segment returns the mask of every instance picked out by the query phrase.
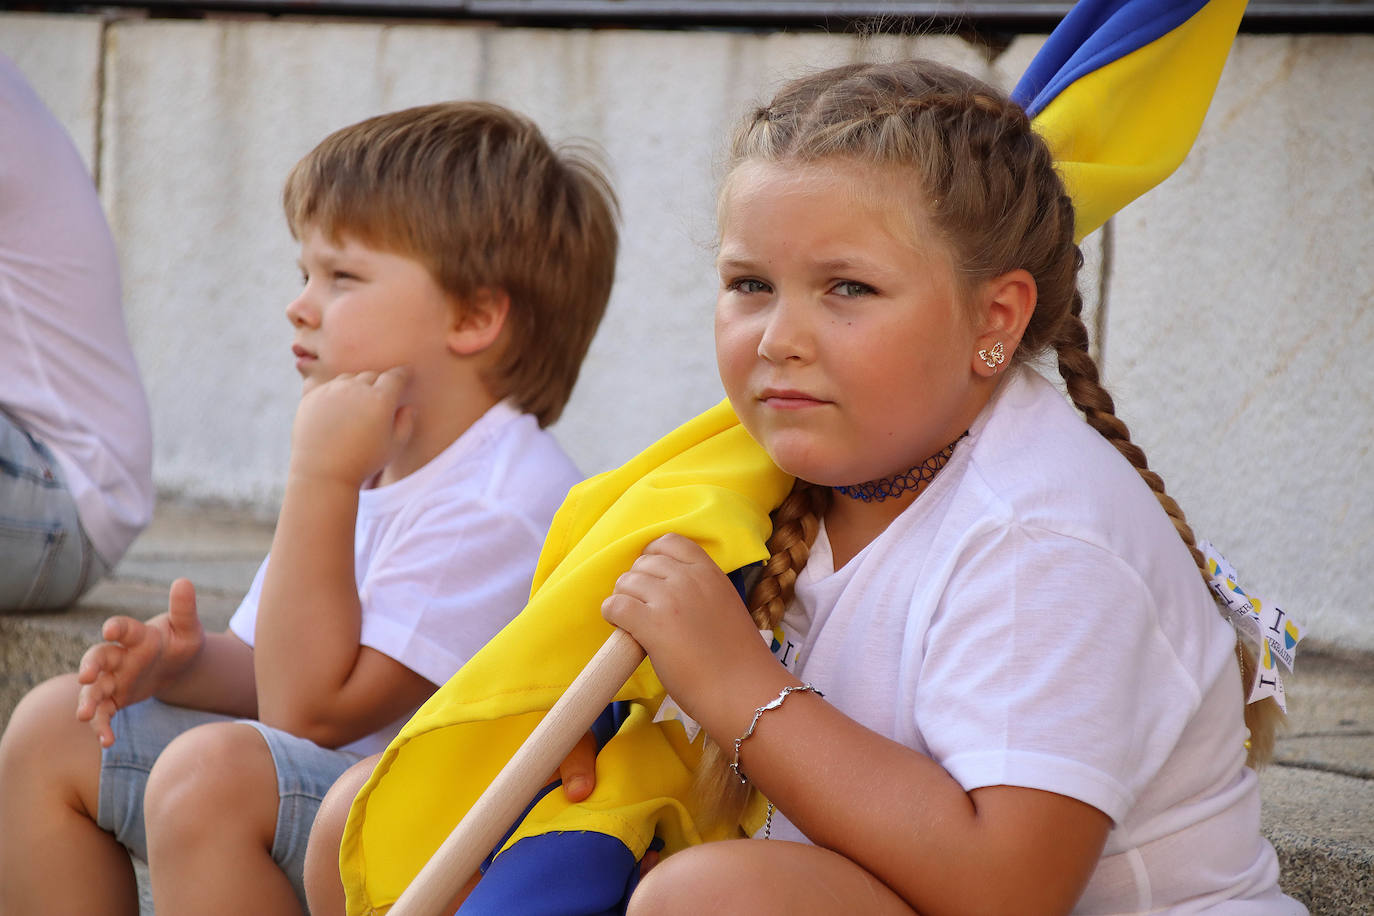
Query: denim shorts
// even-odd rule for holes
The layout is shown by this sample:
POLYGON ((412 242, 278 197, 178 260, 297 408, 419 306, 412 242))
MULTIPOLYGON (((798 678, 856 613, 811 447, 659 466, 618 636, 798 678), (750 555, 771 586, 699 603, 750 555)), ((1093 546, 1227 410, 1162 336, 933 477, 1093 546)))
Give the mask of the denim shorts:
POLYGON ((362 755, 326 748, 255 721, 169 705, 153 698, 117 711, 111 723, 116 743, 102 751, 97 823, 137 857, 147 860, 147 838, 142 808, 148 776, 157 757, 178 736, 196 726, 217 722, 241 722, 253 726, 264 738, 272 757, 277 775, 279 805, 271 857, 290 880, 304 908, 306 899, 303 882, 305 856, 310 830, 323 797, 338 777, 362 755))
POLYGON ((109 571, 82 529, 73 498, 62 477, 61 470, 51 451, 6 412, 0 409, 0 612, 61 608, 70 605, 109 571))

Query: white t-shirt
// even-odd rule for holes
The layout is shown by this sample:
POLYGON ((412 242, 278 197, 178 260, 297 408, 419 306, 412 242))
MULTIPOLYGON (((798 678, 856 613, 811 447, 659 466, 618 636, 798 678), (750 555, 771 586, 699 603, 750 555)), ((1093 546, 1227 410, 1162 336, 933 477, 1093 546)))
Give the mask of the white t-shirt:
MULTIPOLYGON (((355 574, 362 611, 361 644, 382 652, 434 683, 442 684, 526 605, 539 551, 554 513, 580 475, 551 434, 539 428, 536 419, 504 401, 491 408, 443 452, 420 469, 391 485, 361 491, 355 538, 355 574)), ((261 565, 250 590, 231 619, 229 630, 252 646, 258 607, 269 557, 261 565)), ((410 714, 391 725, 344 748, 364 755, 383 749, 410 714)))
POLYGON ((0 54, 0 267, 0 406, 53 452, 76 504, 81 524, 101 558, 112 567, 151 519, 154 499, 149 409, 124 324, 116 250, 89 175, 64 128, 45 107, 10 60, 0 54))
MULTIPOLYGON (((1111 816, 1114 829, 1076 913, 1294 914, 1305 910, 1277 890, 1277 856, 1260 832, 1256 774, 1243 765, 1245 733, 1232 627, 1221 619, 1186 548, 1138 473, 1036 372, 1022 368, 1011 373, 934 482, 892 525, 837 572, 822 528, 785 617, 777 654, 790 653, 790 667, 851 718, 936 760, 966 789, 1003 784, 1048 790, 1084 801, 1111 816)), ((771 830, 777 839, 806 839, 779 811, 771 830)))

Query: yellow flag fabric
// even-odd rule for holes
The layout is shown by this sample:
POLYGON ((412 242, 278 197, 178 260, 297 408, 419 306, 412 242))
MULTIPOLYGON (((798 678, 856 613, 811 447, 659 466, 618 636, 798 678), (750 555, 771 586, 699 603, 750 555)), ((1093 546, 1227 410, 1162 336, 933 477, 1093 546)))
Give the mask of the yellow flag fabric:
POLYGON ((1198 134, 1241 19, 1247 0, 1211 0, 1186 22, 1135 51, 1118 58, 1068 85, 1034 117, 1034 124, 1048 144, 1058 164, 1076 208, 1075 236, 1079 242, 1122 208, 1172 174, 1182 162, 1198 134))
MULTIPOLYGON (((341 868, 350 914, 374 913, 394 901, 612 631, 600 616, 600 603, 649 542, 674 531, 696 540, 722 569, 733 570, 768 558, 764 544, 771 530, 769 514, 791 487, 792 479, 777 469, 723 402, 665 437, 622 467, 577 485, 556 515, 539 562, 529 606, 424 705, 390 745, 350 812, 341 850, 341 868)), ((545 795, 506 846, 528 835, 566 830, 597 831, 620 837, 638 859, 656 835, 672 850, 739 831, 722 828, 703 837, 684 805, 701 742, 689 746, 680 724, 652 724, 664 690, 646 661, 615 698, 633 702, 632 714, 597 756, 598 786, 590 800, 570 806, 560 791, 545 795)))

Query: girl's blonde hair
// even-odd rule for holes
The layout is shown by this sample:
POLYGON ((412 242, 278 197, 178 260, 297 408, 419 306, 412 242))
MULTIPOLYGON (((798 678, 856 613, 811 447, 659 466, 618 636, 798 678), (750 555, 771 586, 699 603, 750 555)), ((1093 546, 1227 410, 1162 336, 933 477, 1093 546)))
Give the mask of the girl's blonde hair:
MULTIPOLYGON (((1119 419, 1089 351, 1076 275, 1084 260, 1074 240, 1074 210, 1046 145, 1018 105, 974 77, 932 62, 915 60, 885 64, 852 64, 812 74, 785 85, 769 104, 753 111, 735 133, 731 153, 731 169, 747 161, 807 163, 839 159, 890 169, 893 174, 914 179, 926 204, 930 223, 949 249, 963 291, 1015 269, 1026 269, 1037 282, 1038 302, 1014 357, 1026 361, 1052 349, 1070 397, 1089 423, 1133 465, 1156 496, 1205 577, 1204 561, 1183 513, 1119 419)), ((798 480, 791 494, 773 514, 772 555, 747 604, 759 628, 773 628, 781 618, 831 496, 829 489, 798 480)), ((707 810, 737 818, 747 792, 724 764, 729 758, 720 747, 708 742, 699 784, 707 810)), ((1282 712, 1272 698, 1245 707, 1245 719, 1252 735, 1247 763, 1256 767, 1268 759, 1282 712)), ((1255 670, 1253 652, 1238 639, 1236 649, 1244 693, 1255 670)))

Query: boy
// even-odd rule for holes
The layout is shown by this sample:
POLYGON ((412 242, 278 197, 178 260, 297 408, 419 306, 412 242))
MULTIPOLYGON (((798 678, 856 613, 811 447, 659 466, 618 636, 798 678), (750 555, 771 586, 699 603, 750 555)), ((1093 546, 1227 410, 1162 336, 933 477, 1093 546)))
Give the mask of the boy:
POLYGON ((123 845, 149 860, 158 913, 300 913, 303 851, 318 802, 335 778, 363 754, 381 749, 415 708, 524 605, 545 528, 578 473, 542 427, 559 416, 609 296, 616 250, 615 199, 600 172, 577 157, 552 151, 532 123, 495 105, 451 102, 376 117, 333 134, 296 166, 286 183, 285 214, 300 245, 304 290, 287 308, 303 390, 294 425, 291 464, 272 549, 225 634, 203 634, 189 581, 173 583, 167 613, 147 623, 112 617, 77 673, 41 684, 21 702, 0 745, 0 912, 137 912, 134 884, 123 845), (81 861, 79 883, 53 867, 81 861))

